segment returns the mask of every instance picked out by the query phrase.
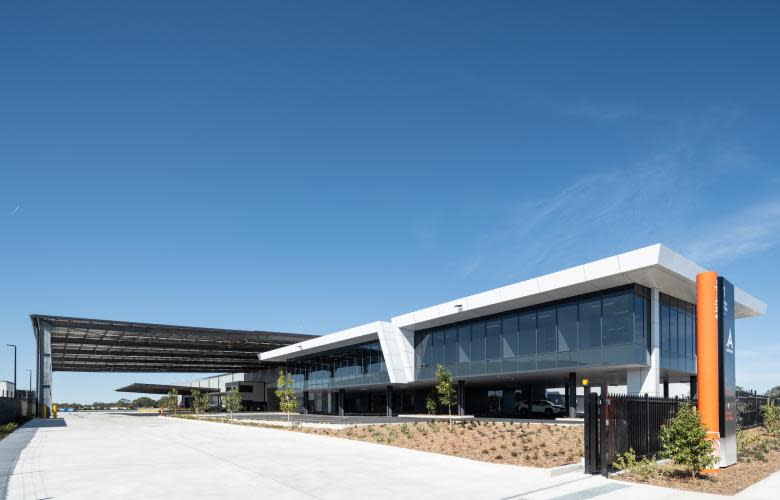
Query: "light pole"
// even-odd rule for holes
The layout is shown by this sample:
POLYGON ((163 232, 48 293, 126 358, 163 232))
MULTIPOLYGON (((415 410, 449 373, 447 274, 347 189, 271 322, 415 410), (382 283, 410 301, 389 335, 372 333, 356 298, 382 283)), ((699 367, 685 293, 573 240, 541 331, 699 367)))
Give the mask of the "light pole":
POLYGON ((29 382, 28 387, 27 398, 26 398, 28 401, 29 402, 31 395, 32 374, 32 370, 31 369, 27 369, 29 376, 29 382))
POLYGON ((14 351, 14 363, 13 374, 14 392, 14 396, 16 396, 16 392, 18 388, 17 385, 17 346, 12 344, 7 344, 7 346, 12 347, 13 347, 14 351))

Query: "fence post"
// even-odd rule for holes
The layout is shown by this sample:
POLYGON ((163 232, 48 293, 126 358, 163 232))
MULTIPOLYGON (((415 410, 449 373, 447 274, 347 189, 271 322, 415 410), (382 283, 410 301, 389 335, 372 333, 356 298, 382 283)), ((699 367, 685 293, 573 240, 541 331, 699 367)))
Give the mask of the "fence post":
POLYGON ((650 405, 649 394, 645 392, 646 422, 646 445, 645 454, 649 453, 651 448, 650 445, 650 405))
POLYGON ((608 397, 605 389, 607 384, 603 384, 600 396, 601 401, 599 415, 599 435, 598 439, 599 443, 599 458, 601 473, 604 477, 608 477, 608 470, 609 466, 607 458, 608 457, 607 422, 607 413, 608 397))

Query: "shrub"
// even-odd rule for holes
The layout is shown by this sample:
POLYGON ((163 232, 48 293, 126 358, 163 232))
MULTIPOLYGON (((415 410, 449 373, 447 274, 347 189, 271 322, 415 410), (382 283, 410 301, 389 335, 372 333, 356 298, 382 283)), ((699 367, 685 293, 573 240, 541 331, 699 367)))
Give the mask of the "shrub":
POLYGON ((621 471, 625 471, 630 474, 636 474, 644 480, 647 480, 659 474, 659 467, 654 457, 644 457, 638 460, 633 448, 621 455, 618 455, 617 459, 612 464, 613 467, 621 471))
POLYGON ((668 424, 661 426, 660 435, 662 450, 661 455, 688 470, 692 477, 698 474, 704 469, 712 467, 718 462, 718 458, 713 454, 713 442, 707 438, 707 433, 701 422, 698 412, 689 404, 685 403, 680 405, 677 415, 668 424))
POLYGON ((425 402, 425 406, 428 413, 428 414, 432 415, 436 413, 436 401, 433 395, 428 395, 425 402))
POLYGON ((780 407, 775 405, 765 405, 761 409, 763 416, 763 426, 767 432, 769 434, 773 436, 780 436, 780 407))

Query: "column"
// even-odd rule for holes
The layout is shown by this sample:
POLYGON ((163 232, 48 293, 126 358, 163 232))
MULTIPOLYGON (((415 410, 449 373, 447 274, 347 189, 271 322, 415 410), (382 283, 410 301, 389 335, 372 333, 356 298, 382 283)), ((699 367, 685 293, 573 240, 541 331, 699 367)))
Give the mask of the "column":
POLYGON ((393 416, 392 400, 393 396, 393 391, 392 386, 387 386, 386 391, 386 416, 391 417, 393 416))
POLYGON ((570 372, 568 382, 566 386, 568 413, 569 418, 576 418, 576 403, 577 399, 576 388, 576 372, 570 372))
POLYGON ((697 388, 698 383, 696 375, 691 375, 690 378, 690 384, 689 382, 690 390, 690 397, 692 401, 698 400, 697 399, 697 388))
POLYGON ((308 414, 308 411, 309 395, 308 391, 304 391, 302 397, 302 406, 303 414, 308 414))
POLYGON ((650 349, 648 363, 647 367, 636 368, 627 370, 626 377, 627 392, 630 394, 647 394, 651 396, 657 396, 661 393, 660 379, 660 291, 656 288, 651 289, 650 314, 650 349))
POLYGON ((669 398, 669 382, 668 378, 665 378, 663 382, 663 397, 665 398, 669 398))
POLYGON ((465 381, 459 380, 457 383, 457 407, 458 415, 461 416, 465 415, 465 381))
POLYGON ((344 416, 345 412, 345 390, 341 388, 338 392, 338 410, 339 416, 344 416))

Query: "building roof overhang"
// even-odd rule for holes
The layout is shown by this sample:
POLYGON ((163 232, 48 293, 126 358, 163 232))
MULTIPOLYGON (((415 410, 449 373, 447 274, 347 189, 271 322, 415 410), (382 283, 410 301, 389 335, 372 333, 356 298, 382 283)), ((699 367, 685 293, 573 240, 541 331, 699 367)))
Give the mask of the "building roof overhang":
MULTIPOLYGON (((592 262, 473 295, 468 296, 395 317, 391 321, 396 326, 403 329, 418 330, 547 302, 634 283, 642 285, 696 304, 696 275, 708 270, 659 243, 647 247, 592 262)), ((736 318, 760 316, 766 313, 766 304, 741 289, 735 288, 736 318)))
POLYGON ((322 336, 263 353, 258 353, 258 358, 262 361, 272 361, 277 362, 300 357, 316 353, 378 339, 379 332, 381 331, 383 322, 373 322, 322 336))

